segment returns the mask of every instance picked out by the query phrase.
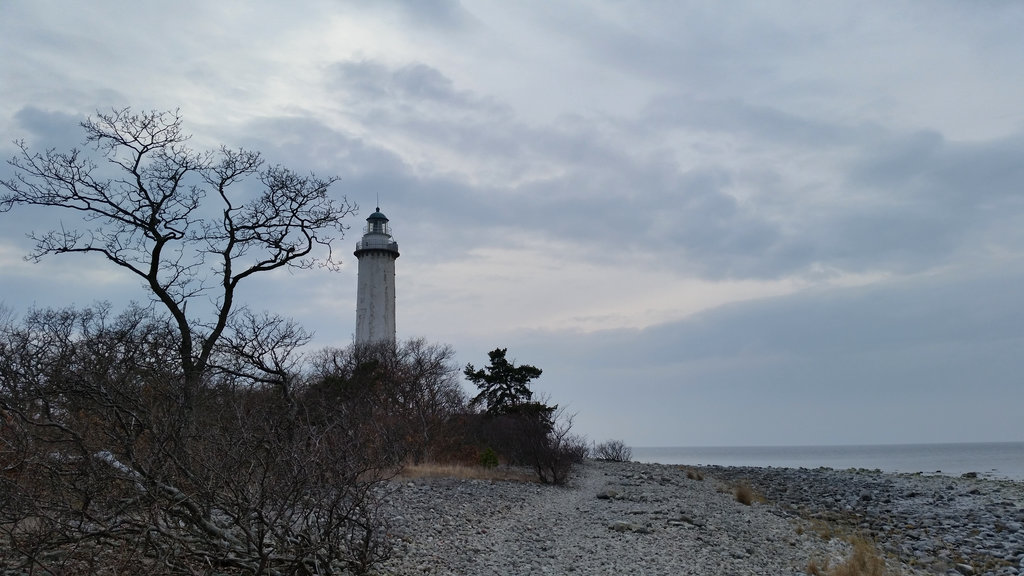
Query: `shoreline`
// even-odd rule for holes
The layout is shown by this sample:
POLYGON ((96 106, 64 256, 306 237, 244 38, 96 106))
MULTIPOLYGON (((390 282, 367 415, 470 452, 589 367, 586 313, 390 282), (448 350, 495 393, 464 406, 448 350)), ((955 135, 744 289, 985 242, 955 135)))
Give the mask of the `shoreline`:
POLYGON ((683 446, 633 447, 635 460, 646 463, 747 467, 813 468, 826 467, 838 470, 858 469, 877 470, 894 474, 916 473, 958 476, 971 472, 993 479, 1024 481, 1024 442, 1016 441, 996 442, 964 442, 825 445, 733 446, 683 446))
POLYGON ((1018 575, 1024 570, 1024 482, 848 470, 674 465, 587 461, 566 487, 498 481, 433 478, 395 480, 388 501, 394 556, 374 569, 375 574, 658 574, 808 574, 814 565, 838 565, 850 552, 850 539, 858 534, 873 541, 894 574, 1018 575), (737 502, 731 490, 737 483, 746 483, 765 500, 749 506, 737 502), (688 477, 689 470, 700 472, 704 480, 688 477))

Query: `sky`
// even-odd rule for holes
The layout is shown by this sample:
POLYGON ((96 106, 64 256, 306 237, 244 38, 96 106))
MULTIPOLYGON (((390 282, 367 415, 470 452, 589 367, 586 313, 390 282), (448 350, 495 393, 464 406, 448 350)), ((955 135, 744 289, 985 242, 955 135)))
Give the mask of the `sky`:
MULTIPOLYGON (((575 414, 574 429, 594 440, 620 439, 633 446, 722 446, 1024 441, 1024 39, 1024 3, 1012 1, 716 2, 533 0, 151 2, 0 0, 0 156, 10 158, 17 138, 35 149, 81 146, 83 119, 114 108, 180 111, 196 148, 247 147, 297 171, 340 176, 331 192, 360 206, 339 248, 343 269, 274 273, 249 284, 240 295, 247 305, 293 317, 316 335, 311 348, 348 345, 355 330, 356 259, 349 254, 378 201, 402 250, 396 263, 398 336, 452 345, 459 364, 486 365, 488 351, 503 346, 511 359, 544 369, 533 389, 575 414)), ((100 261, 69 254, 30 264, 27 232, 59 226, 66 215, 20 208, 0 216, 0 302, 18 314, 39 307, 146 301, 140 283, 100 261)))

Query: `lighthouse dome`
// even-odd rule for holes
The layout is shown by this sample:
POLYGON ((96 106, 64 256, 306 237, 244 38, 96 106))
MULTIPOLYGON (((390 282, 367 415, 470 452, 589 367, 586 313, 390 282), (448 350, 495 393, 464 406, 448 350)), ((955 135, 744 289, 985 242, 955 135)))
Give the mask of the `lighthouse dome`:
POLYGON ((364 234, 382 234, 390 236, 390 228, 388 224, 389 220, 380 210, 378 206, 376 211, 369 216, 366 220, 367 224, 364 230, 364 234))

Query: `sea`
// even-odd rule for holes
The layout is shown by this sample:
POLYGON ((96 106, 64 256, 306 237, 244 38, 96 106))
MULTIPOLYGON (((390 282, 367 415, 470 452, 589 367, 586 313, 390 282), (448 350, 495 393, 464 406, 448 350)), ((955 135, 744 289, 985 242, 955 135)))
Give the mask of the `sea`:
POLYGON ((987 478, 1024 481, 1024 442, 1000 442, 996 443, 956 443, 814 446, 701 447, 632 447, 632 459, 639 462, 669 464, 806 468, 860 469, 879 470, 884 472, 937 474, 958 476, 970 472, 987 478))

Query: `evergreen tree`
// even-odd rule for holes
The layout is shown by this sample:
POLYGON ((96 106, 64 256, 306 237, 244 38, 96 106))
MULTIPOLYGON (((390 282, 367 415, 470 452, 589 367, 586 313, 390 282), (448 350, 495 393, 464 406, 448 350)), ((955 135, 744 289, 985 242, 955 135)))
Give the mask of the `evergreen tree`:
POLYGON ((532 393, 528 383, 542 375, 542 370, 534 366, 525 364, 518 366, 506 359, 507 348, 497 348, 489 353, 490 364, 482 369, 476 369, 471 363, 466 366, 464 373, 468 380, 475 384, 480 391, 471 401, 470 406, 485 405, 486 414, 493 416, 516 413, 530 407, 536 407, 532 399, 532 393))

